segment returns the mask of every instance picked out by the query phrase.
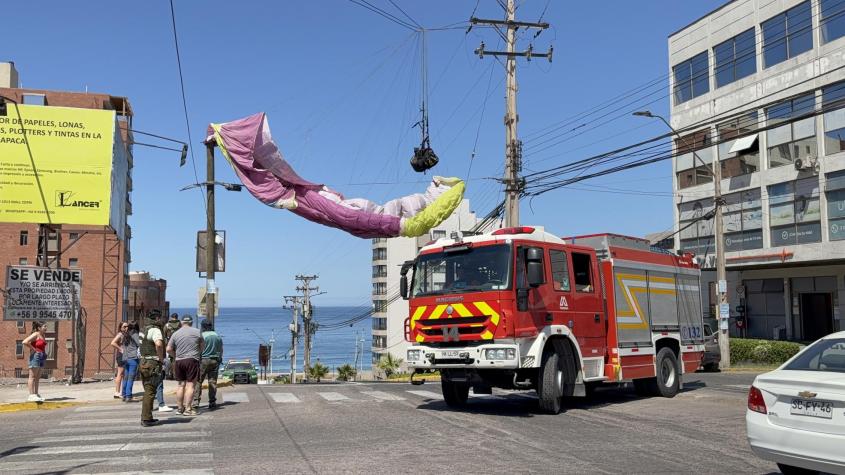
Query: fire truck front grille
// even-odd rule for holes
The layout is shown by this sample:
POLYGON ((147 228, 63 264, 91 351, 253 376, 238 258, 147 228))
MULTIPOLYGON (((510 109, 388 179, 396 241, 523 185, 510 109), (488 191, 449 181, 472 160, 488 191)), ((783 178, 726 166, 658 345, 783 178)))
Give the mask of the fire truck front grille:
MULTIPOLYGON (((483 333, 485 328, 480 326, 478 327, 458 327, 458 331, 459 335, 475 335, 483 333)), ((429 328, 421 330, 422 333, 429 336, 436 336, 444 334, 441 326, 437 328, 429 328)))

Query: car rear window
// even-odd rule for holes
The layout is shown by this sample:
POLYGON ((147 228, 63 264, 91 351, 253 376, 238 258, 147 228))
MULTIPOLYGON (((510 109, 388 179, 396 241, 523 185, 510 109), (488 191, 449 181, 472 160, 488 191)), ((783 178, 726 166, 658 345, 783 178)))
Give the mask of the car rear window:
POLYGON ((834 339, 825 339, 819 340, 811 345, 783 369, 787 370, 819 371, 832 372, 845 372, 845 338, 836 338, 834 339))

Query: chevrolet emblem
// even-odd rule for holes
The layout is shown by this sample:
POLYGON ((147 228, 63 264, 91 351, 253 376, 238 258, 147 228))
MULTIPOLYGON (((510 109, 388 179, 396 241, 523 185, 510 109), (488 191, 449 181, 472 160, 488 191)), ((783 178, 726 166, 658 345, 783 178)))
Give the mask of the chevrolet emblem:
POLYGON ((818 394, 813 392, 807 391, 805 390, 798 393, 798 397, 799 396, 803 398, 806 398, 810 399, 811 398, 815 398, 818 394))

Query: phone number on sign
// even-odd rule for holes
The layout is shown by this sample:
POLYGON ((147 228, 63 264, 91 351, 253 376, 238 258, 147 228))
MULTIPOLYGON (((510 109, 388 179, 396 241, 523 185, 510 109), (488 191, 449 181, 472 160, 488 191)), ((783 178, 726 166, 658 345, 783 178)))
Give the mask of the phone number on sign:
POLYGON ((70 310, 19 310, 10 312, 13 318, 24 319, 37 319, 41 318, 48 319, 70 319, 74 317, 74 312, 70 310))

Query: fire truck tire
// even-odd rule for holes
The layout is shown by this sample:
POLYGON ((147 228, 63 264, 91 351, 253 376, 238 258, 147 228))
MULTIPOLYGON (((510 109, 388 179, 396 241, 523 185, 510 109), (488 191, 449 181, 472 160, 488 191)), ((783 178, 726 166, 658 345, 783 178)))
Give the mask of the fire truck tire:
POLYGON ((561 413, 563 396, 572 396, 576 376, 570 348, 568 344, 559 340, 555 340, 544 353, 542 365, 540 371, 537 390, 540 408, 545 412, 552 414, 561 413))
POLYGON ((442 379, 441 384, 442 393, 447 406, 454 408, 460 408, 465 406, 468 400, 469 384, 456 382, 450 380, 442 379))
POLYGON ((670 347, 664 347, 657 353, 656 360, 656 377, 652 380, 650 380, 652 388, 652 394, 655 396, 660 396, 668 398, 672 398, 678 393, 680 385, 680 374, 678 368, 678 362, 675 354, 670 347))

